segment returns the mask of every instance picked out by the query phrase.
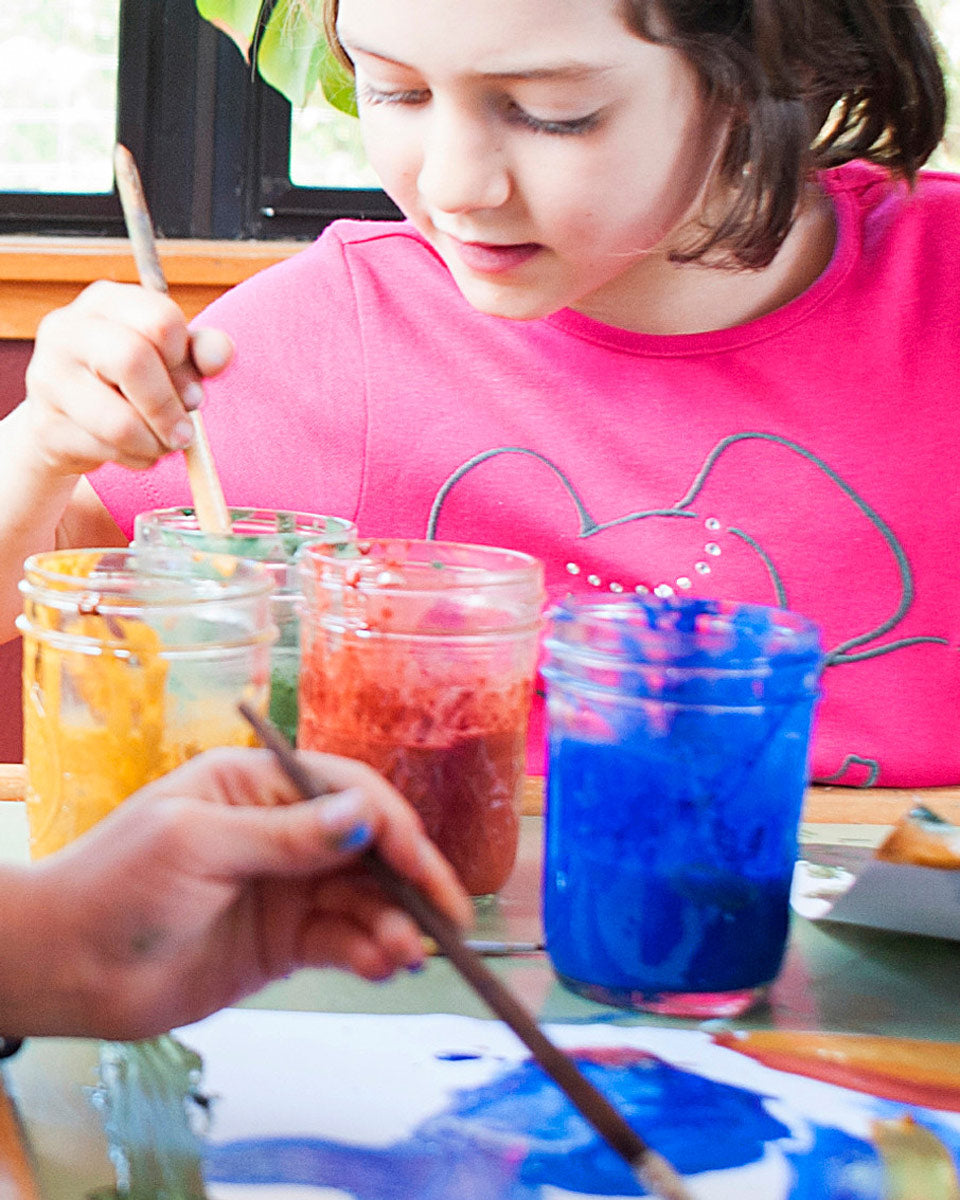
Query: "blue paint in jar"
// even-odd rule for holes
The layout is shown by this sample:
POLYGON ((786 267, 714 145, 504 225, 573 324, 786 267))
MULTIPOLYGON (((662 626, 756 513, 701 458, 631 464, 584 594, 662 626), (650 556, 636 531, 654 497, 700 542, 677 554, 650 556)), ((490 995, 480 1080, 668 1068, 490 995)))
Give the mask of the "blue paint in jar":
POLYGON ((553 611, 546 668, 549 741, 543 905, 547 949, 559 978, 573 989, 604 1002, 680 1015, 730 1017, 751 1006, 780 969, 788 928, 789 894, 821 661, 819 636, 812 622, 784 610, 687 598, 670 600, 628 598, 566 601, 553 611))

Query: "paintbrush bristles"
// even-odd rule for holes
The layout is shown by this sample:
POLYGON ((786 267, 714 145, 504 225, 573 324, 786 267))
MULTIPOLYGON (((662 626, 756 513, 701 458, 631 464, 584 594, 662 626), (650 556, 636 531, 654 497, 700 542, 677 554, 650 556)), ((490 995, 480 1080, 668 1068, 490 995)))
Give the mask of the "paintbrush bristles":
POLYGON ((632 1168, 634 1176, 643 1188, 652 1195, 665 1200, 696 1200, 670 1163, 654 1150, 648 1150, 639 1164, 633 1164, 632 1168))

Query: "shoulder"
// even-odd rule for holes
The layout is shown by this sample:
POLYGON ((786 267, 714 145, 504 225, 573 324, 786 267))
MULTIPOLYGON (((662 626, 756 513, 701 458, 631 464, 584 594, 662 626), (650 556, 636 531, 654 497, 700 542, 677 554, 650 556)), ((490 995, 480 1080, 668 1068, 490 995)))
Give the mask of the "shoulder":
POLYGON ((302 317, 309 313, 312 319, 322 319, 322 313, 335 314, 341 322, 359 291, 365 290, 363 281, 376 277, 379 286, 389 291, 402 285, 406 291, 430 277, 449 277, 440 259, 407 221, 368 221, 340 220, 329 225, 315 242, 288 258, 260 272, 225 293, 202 313, 197 322, 240 331, 250 322, 262 324, 265 311, 273 317, 302 317))
POLYGON ((874 165, 858 161, 822 173, 819 178, 824 189, 840 203, 846 202, 854 208, 864 226, 868 228, 875 225, 895 227, 901 231, 905 228, 935 227, 945 220, 950 222, 949 230, 940 229, 941 234, 960 236, 960 175, 944 171, 922 170, 912 187, 905 181, 874 165))

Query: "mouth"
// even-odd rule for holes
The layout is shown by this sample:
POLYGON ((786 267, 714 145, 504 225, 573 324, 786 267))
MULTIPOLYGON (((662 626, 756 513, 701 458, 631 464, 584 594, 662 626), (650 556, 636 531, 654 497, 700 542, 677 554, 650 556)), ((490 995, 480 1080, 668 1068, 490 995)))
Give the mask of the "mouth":
POLYGON ((543 248, 539 243, 519 243, 503 244, 467 241, 463 241, 446 235, 460 261, 471 271, 482 274, 497 274, 517 269, 541 252, 543 248))

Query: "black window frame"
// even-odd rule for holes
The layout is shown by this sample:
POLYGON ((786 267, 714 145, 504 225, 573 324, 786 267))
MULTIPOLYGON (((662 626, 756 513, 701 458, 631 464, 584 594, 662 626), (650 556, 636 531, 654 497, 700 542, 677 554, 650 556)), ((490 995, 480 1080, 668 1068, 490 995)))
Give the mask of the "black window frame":
MULTIPOLYGON (((194 0, 120 0, 117 136, 136 158, 155 225, 160 236, 179 238, 254 239, 314 239, 325 225, 340 217, 395 219, 401 214, 381 190, 308 188, 293 185, 289 173, 292 112, 290 104, 245 63, 233 43, 197 15, 194 0)), ((123 236, 123 220, 116 194, 71 194, 0 192, 0 235, 26 233, 83 236, 123 236)))

